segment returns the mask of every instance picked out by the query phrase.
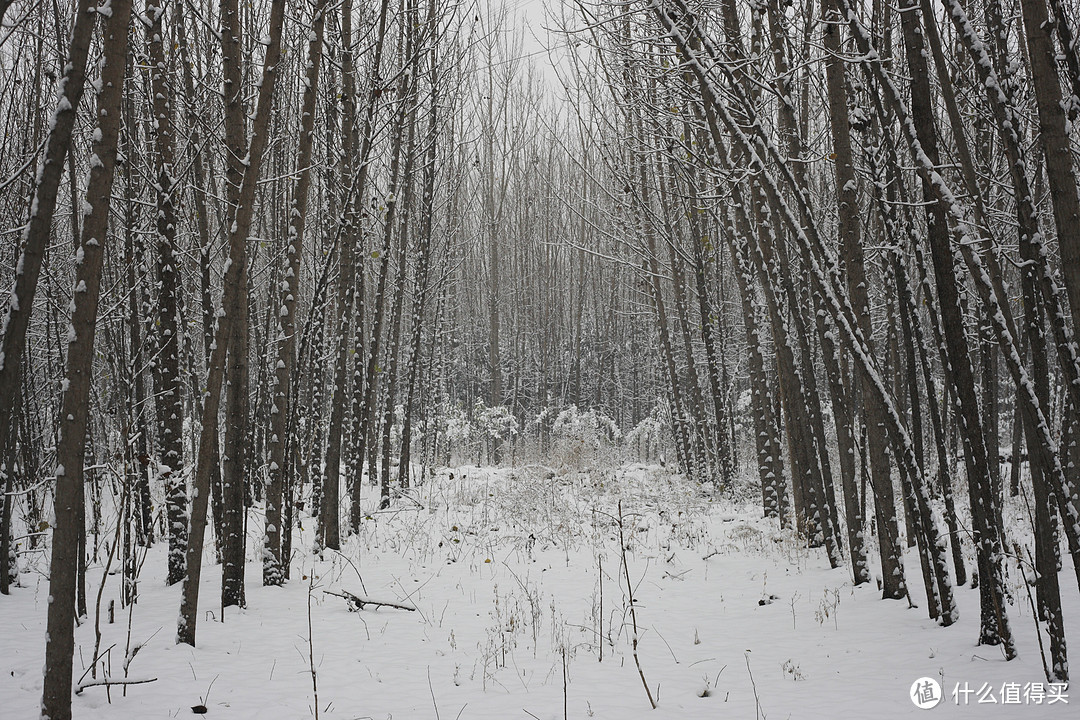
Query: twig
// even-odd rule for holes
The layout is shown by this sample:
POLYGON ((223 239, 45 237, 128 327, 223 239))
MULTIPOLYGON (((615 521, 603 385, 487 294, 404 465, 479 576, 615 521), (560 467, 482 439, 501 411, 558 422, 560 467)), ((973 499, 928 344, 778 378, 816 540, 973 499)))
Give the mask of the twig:
POLYGON ((1032 616, 1035 623, 1041 659, 1045 675, 1049 682, 1053 679, 1047 664, 1038 611, 1034 599, 1032 598, 1031 587, 1027 579, 1023 564, 1023 560, 1019 543, 1014 543, 1016 555, 1020 561, 1018 565, 1027 594, 1032 612, 1032 616))
POLYGON ((126 686, 131 685, 144 684, 157 681, 157 678, 146 678, 144 679, 121 679, 113 680, 109 679, 93 680, 83 683, 79 683, 76 687, 74 694, 79 695, 87 688, 97 686, 126 686))
POLYGON ((430 674, 430 666, 427 666, 427 677, 429 689, 432 699, 435 710, 436 720, 440 720, 440 716, 435 696, 432 685, 430 674))
POLYGON ((312 622, 311 604, 312 594, 314 587, 314 574, 311 573, 309 583, 309 590, 307 600, 308 627, 309 633, 308 637, 309 651, 309 664, 313 687, 314 709, 314 719, 318 720, 318 712, 319 704, 317 690, 317 672, 314 661, 312 622))
POLYGON ((603 662, 603 644, 604 640, 603 635, 603 580, 602 557, 598 556, 598 573, 599 595, 599 604, 598 623, 599 627, 598 634, 599 662, 603 662))
POLYGON ((200 698, 204 707, 205 707, 209 700, 211 690, 213 685, 216 681, 220 675, 215 675, 208 686, 205 696, 200 698))
POLYGON ((655 625, 651 627, 661 639, 667 647, 675 662, 677 665, 680 662, 675 655, 670 645, 662 635, 660 634, 655 625))
POLYGON ((324 594, 340 597, 346 600, 354 610, 358 611, 369 605, 377 607, 389 607, 401 610, 412 611, 417 611, 416 607, 391 602, 377 601, 357 596, 347 591, 339 593, 327 590, 324 590, 324 594))
POLYGON ((755 719, 763 717, 761 709, 760 701, 750 666, 748 653, 744 653, 744 657, 750 678, 755 699, 755 719))
POLYGON ((567 668, 566 649, 564 645, 561 649, 562 659, 563 681, 564 716, 564 720, 568 720, 568 683, 567 668))
POLYGON ((366 586, 364 582, 361 574, 359 570, 349 557, 345 555, 339 551, 335 550, 334 552, 349 564, 357 575, 362 587, 364 593, 366 594, 366 586))
MULTIPOLYGON (((137 644, 126 653, 123 668, 126 677, 131 662, 135 657, 145 646, 161 629, 160 627, 144 641, 137 644)), ((130 641, 130 628, 129 630, 129 643, 130 641)))
MULTIPOLYGON (((123 524, 118 520, 114 536, 114 540, 109 550, 97 593, 95 605, 95 640, 94 651, 96 656, 101 644, 100 615, 103 594, 116 549, 120 541, 123 524)), ((122 514, 127 503, 129 488, 125 481, 120 513, 122 514)), ((96 662, 91 665, 92 676, 96 678, 96 662)))
POLYGON ((95 667, 97 662, 107 653, 117 645, 114 643, 99 654, 94 657, 91 664, 86 669, 80 677, 76 684, 81 684, 83 678, 95 667))
POLYGON ((652 709, 657 709, 657 704, 648 685, 641 666, 638 653, 638 629, 636 619, 636 611, 633 594, 633 586, 629 572, 626 554, 626 544, 624 536, 624 530, 623 515, 620 500, 618 504, 618 525, 622 563, 628 588, 629 606, 633 629, 632 644, 632 654, 652 709))

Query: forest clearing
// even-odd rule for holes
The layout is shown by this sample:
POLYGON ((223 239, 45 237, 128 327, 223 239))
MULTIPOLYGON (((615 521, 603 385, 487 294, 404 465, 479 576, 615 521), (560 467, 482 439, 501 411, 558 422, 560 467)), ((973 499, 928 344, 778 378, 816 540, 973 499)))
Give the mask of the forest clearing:
MULTIPOLYGON (((760 518, 759 500, 745 491, 715 503, 692 484, 655 466, 632 465, 588 473, 465 467, 442 471, 393 510, 374 511, 339 553, 310 554, 312 518, 304 518, 291 581, 282 589, 250 587, 245 609, 219 609, 214 580, 203 586, 206 613, 197 650, 173 644, 168 623, 179 597, 152 569, 165 567, 162 547, 148 552, 138 603, 108 619, 119 604, 119 572, 107 580, 99 609, 77 632, 80 675, 96 652, 103 654, 101 677, 155 681, 130 687, 95 688, 89 672, 79 681, 89 686, 73 699, 76 717, 119 718, 189 717, 192 706, 205 705, 211 718, 313 717, 316 693, 323 718, 717 718, 907 717, 921 714, 907 696, 914 680, 927 675, 939 681, 946 694, 934 717, 1066 718, 1074 715, 1069 694, 1034 705, 1028 685, 1044 683, 1027 592, 1018 572, 1010 576, 1013 615, 1022 641, 1019 659, 1007 663, 999 649, 977 646, 978 591, 957 591, 962 621, 944 630, 905 600, 882 602, 876 585, 854 587, 844 568, 830 569, 823 550, 809 550, 793 535, 760 518), (626 570, 632 583, 642 673, 658 706, 653 712, 634 660, 626 570), (340 591, 413 607, 415 611, 369 607, 352 613, 340 591), (619 505, 627 550, 625 570, 619 541, 619 505), (1018 695, 1007 705, 1002 691, 1015 682, 1018 695)), ((6 638, 0 686, 6 717, 32 717, 40 700, 43 612, 47 583, 39 573, 5 611, 5 625, 22 631, 6 638)), ((1006 508, 1008 527, 1025 531, 1021 508, 1006 508)), ((249 555, 254 556, 260 537, 249 536, 249 555)), ((364 499, 373 510, 379 504, 376 492, 364 499)), ((1075 600, 1065 610, 1071 619, 1080 609, 1075 600)), ((262 508, 254 508, 249 523, 255 526, 262 508)))

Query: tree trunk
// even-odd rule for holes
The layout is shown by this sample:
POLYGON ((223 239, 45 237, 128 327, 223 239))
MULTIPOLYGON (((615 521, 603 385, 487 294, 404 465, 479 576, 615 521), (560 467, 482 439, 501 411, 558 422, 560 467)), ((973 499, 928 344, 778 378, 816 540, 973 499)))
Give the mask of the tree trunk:
MULTIPOLYGON (((1031 79, 1034 86, 1039 120, 1039 136, 1041 140, 1061 256, 1061 263, 1065 287, 1072 312, 1072 326, 1075 332, 1080 332, 1080 208, 1073 154, 1067 129, 1060 80, 1057 70, 1057 56, 1050 34, 1052 25, 1047 14, 1046 0, 1020 0, 1031 67, 1031 79)), ((1060 16, 1057 25, 1059 32, 1070 27, 1060 16)), ((1069 51, 1075 54, 1075 46, 1069 46, 1069 51)))
POLYGON ((74 600, 82 508, 81 497, 99 295, 121 118, 122 95, 129 43, 130 0, 112 0, 103 34, 104 60, 97 102, 97 129, 92 149, 91 168, 84 208, 83 241, 76 252, 76 280, 72 295, 73 308, 68 329, 67 371, 61 394, 59 432, 56 454, 55 526, 52 545, 43 694, 41 716, 50 720, 71 719, 71 692, 74 645, 74 600))
MULTIPOLYGON (((833 149, 836 156, 834 165, 839 216, 841 253, 847 290, 861 331, 872 354, 872 325, 857 200, 857 186, 854 171, 843 62, 835 53, 840 51, 839 16, 835 3, 824 0, 821 11, 827 16, 825 29, 826 69, 833 149)), ((871 393, 863 393, 863 413, 866 429, 871 482, 873 487, 879 540, 883 598, 902 598, 906 592, 893 491, 883 408, 871 393)), ((864 386, 869 382, 863 377, 864 386)))
MULTIPOLYGON (((424 327, 423 320, 430 288, 429 274, 430 270, 436 184, 436 152, 438 141, 438 110, 441 97, 436 50, 433 46, 430 52, 430 90, 431 94, 422 178, 423 185, 420 209, 421 215, 417 241, 419 248, 416 272, 417 295, 414 301, 411 324, 412 334, 408 349, 407 375, 398 469, 398 480, 402 489, 409 486, 411 471, 410 465, 413 416, 416 387, 422 361, 421 344, 424 327)), ((429 7, 428 23, 430 27, 435 7, 433 2, 429 7)), ((437 308, 432 324, 435 331, 439 321, 437 308)), ((429 415, 426 435, 433 434, 429 415)), ((432 342, 431 356, 436 352, 432 342)))
MULTIPOLYGON (((339 275, 337 289, 338 315, 335 355, 336 363, 325 464, 324 488, 320 508, 320 539, 325 547, 336 549, 340 548, 339 512, 340 490, 340 469, 345 402, 347 395, 348 323, 351 318, 355 291, 355 262, 354 258, 358 218, 357 212, 365 194, 378 100, 382 91, 381 67, 389 0, 381 0, 372 68, 371 86, 360 135, 361 147, 356 150, 355 115, 352 97, 355 93, 355 79, 350 45, 351 31, 351 0, 346 0, 342 7, 342 27, 343 49, 342 70, 344 107, 343 112, 343 154, 345 159, 343 173, 347 190, 342 206, 341 239, 339 251, 339 275)), ((357 493, 362 462, 362 451, 355 472, 359 475, 353 487, 357 493)))
MULTIPOLYGON (((224 296, 221 309, 231 320, 226 338, 228 362, 225 374, 226 391, 224 439, 221 459, 222 481, 222 607, 244 605, 245 536, 244 529, 245 502, 244 496, 248 419, 248 334, 249 330, 248 267, 247 238, 230 255, 230 265, 236 265, 237 292, 224 296)), ((239 215, 247 146, 244 117, 241 49, 243 42, 238 0, 221 0, 221 40, 225 85, 225 136, 228 161, 226 177, 227 224, 239 215)))
POLYGON ((223 309, 236 307, 246 286, 240 271, 253 216, 256 185, 266 144, 272 98, 281 54, 281 35, 284 18, 284 0, 274 0, 271 6, 269 36, 252 135, 234 219, 229 228, 229 260, 226 264, 222 307, 214 333, 211 355, 207 362, 208 378, 202 410, 202 429, 197 457, 188 548, 176 642, 194 646, 198 611, 198 592, 201 579, 202 556, 213 447, 217 441, 217 423, 227 346, 235 318, 223 309))
POLYGON ((295 185, 289 218, 286 257, 287 267, 279 288, 279 310, 277 314, 276 361, 271 412, 269 478, 266 490, 266 509, 263 566, 263 585, 281 585, 284 580, 283 564, 288 560, 282 556, 282 519, 283 475, 286 464, 286 449, 295 435, 296 421, 290 402, 292 395, 292 375, 295 362, 299 287, 311 175, 313 136, 327 0, 317 0, 314 5, 302 104, 301 127, 297 156, 298 177, 295 185))
MULTIPOLYGON (((17 260, 14 286, 4 308, 4 314, 0 322, 0 448, 13 447, 12 428, 20 399, 20 368, 26 343, 26 337, 44 254, 49 241, 59 187, 85 82, 85 71, 96 14, 91 0, 79 0, 75 7, 75 20, 63 74, 59 84, 60 96, 51 120, 42 162, 37 171, 30 217, 22 236, 22 248, 17 260)), ((7 467, 8 455, 4 454, 0 459, 0 483, 5 499, 0 531, 8 534, 11 512, 9 494, 12 489, 12 468, 7 467)), ((0 588, 6 595, 9 558, 6 552, 0 558, 0 588)))
POLYGON ((184 418, 177 311, 177 296, 180 291, 178 259, 176 255, 177 218, 176 207, 177 188, 174 178, 175 132, 172 113, 171 90, 166 76, 171 74, 165 59, 162 17, 165 11, 159 0, 146 0, 146 35, 149 58, 150 89, 153 95, 151 133, 153 140, 158 245, 157 274, 158 296, 156 324, 158 334, 156 363, 158 383, 156 394, 159 442, 161 447, 161 467, 155 468, 154 474, 163 477, 166 489, 166 512, 169 531, 169 562, 168 585, 182 580, 188 518, 184 468, 183 423, 184 418))
MULTIPOLYGON (((753 123, 754 141, 749 138, 723 101, 713 78, 687 40, 684 33, 689 15, 683 0, 673 0, 672 9, 654 6, 653 10, 668 36, 683 54, 698 84, 707 107, 715 108, 716 115, 734 141, 739 152, 745 155, 746 165, 755 172, 760 189, 779 210, 783 222, 808 262, 809 279, 838 327, 845 346, 868 381, 865 391, 873 393, 884 408, 889 432, 895 438, 901 461, 910 478, 917 479, 913 490, 923 496, 926 491, 911 441, 879 372, 867 349, 867 342, 854 320, 854 315, 845 295, 837 292, 839 284, 835 266, 826 251, 812 215, 808 212, 809 201, 804 188, 798 184, 776 148, 770 144, 760 122, 753 123), (781 192, 777 178, 766 169, 760 150, 777 163, 786 189, 791 190, 805 224, 801 223, 781 192)), ((925 528, 927 550, 934 555, 935 591, 939 594, 943 623, 948 624, 956 619, 956 609, 937 539, 937 528, 931 524, 925 528)), ((688 29, 713 63, 721 57, 720 50, 691 22, 688 29)), ((869 52, 867 36, 857 17, 848 12, 844 9, 864 55, 869 52)), ((717 123, 710 119, 709 126, 715 153, 722 158, 725 154, 723 137, 717 123)), ((876 70, 878 80, 882 78, 880 68, 871 64, 876 70)), ((887 79, 881 84, 893 90, 887 79)), ((738 94, 738 86, 730 86, 731 90, 738 94)), ((928 504, 928 498, 922 497, 919 502, 928 504)), ((742 110, 750 109, 751 105, 743 105, 742 110)))

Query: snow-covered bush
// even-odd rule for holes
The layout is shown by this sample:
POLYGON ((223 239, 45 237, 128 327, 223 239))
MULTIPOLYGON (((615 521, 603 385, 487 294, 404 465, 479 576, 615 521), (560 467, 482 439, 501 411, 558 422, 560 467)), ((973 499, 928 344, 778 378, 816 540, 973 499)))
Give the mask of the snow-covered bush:
POLYGON ((596 410, 583 411, 572 405, 560 411, 555 418, 551 430, 554 441, 554 454, 565 465, 580 467, 584 464, 611 459, 611 450, 617 447, 622 435, 616 424, 611 418, 596 410))
POLYGON ((528 422, 527 429, 528 434, 536 436, 539 444, 539 449, 541 453, 548 453, 552 434, 552 429, 556 419, 559 414, 561 408, 557 405, 550 405, 545 407, 533 418, 528 422))
POLYGON ((477 428, 485 437, 494 440, 506 440, 515 437, 519 432, 520 424, 507 407, 502 405, 487 408, 483 403, 478 401, 474 409, 474 421, 477 428))
POLYGON ((459 404, 450 402, 448 398, 444 398, 437 415, 436 427, 438 433, 436 455, 444 464, 449 465, 454 464, 456 458, 462 459, 467 457, 471 458, 475 455, 476 431, 466 412, 459 404))
POLYGON ((628 452, 640 462, 649 463, 658 462, 667 444, 667 427, 654 415, 645 418, 632 428, 626 435, 624 444, 628 452))
POLYGON ((519 434, 520 424, 508 407, 500 405, 488 408, 483 402, 478 400, 473 409, 472 423, 474 436, 473 446, 476 452, 476 461, 479 465, 481 461, 481 451, 485 451, 488 463, 497 463, 496 449, 503 442, 512 440, 519 434))

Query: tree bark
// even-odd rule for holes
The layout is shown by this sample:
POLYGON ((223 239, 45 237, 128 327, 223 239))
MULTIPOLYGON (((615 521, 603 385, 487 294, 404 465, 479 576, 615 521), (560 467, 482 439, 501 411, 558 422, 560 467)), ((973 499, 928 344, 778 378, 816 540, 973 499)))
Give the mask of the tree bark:
MULTIPOLYGON (((1039 120, 1039 128, 1059 245, 1064 283, 1072 313, 1072 326, 1075 332, 1080 332, 1080 208, 1073 154, 1068 133, 1055 49, 1050 34, 1053 25, 1048 16, 1045 0, 1020 0, 1022 12, 1039 120)), ((1057 24, 1058 30, 1069 29, 1062 17, 1057 24)), ((1068 48, 1075 54, 1075 46, 1068 48)))
POLYGON ((266 509, 263 566, 263 585, 281 585, 284 581, 283 564, 289 560, 282 557, 282 506, 286 450, 296 430, 296 420, 290 401, 292 394, 291 382, 295 360, 299 287, 311 173, 314 126, 325 23, 327 0, 317 0, 314 4, 302 103, 300 137, 298 142, 297 163, 299 174, 295 184, 289 217, 285 276, 279 286, 275 374, 270 420, 270 436, 269 479, 266 490, 266 509))
POLYGON ((61 395, 56 462, 55 523, 52 544, 44 676, 41 717, 51 720, 70 720, 74 634, 75 586, 82 515, 82 489, 96 327, 102 272, 121 119, 122 93, 128 53, 131 0, 111 0, 111 14, 107 17, 103 33, 104 61, 97 100, 97 130, 92 148, 91 168, 85 202, 82 242, 75 254, 76 278, 72 296, 73 309, 68 327, 67 371, 61 395))
MULTIPOLYGON (((197 457, 185 578, 183 584, 180 617, 178 621, 177 643, 194 645, 198 611, 198 591, 201 578, 203 546, 213 447, 217 441, 217 423, 227 346, 235 318, 222 310, 218 314, 211 354, 207 364, 208 379, 202 410, 202 428, 197 457)), ((269 34, 253 130, 234 219, 228 232, 229 260, 226 264, 222 308, 235 307, 247 285, 241 285, 240 261, 243 257, 252 222, 256 186, 266 145, 271 104, 281 52, 281 36, 284 17, 284 0, 274 0, 271 6, 269 34)))
POLYGON ((158 383, 156 394, 159 442, 161 449, 161 467, 155 468, 155 475, 163 478, 166 489, 166 512, 169 531, 169 566, 167 584, 175 584, 182 579, 188 520, 184 465, 183 430, 184 416, 178 327, 177 296, 180 291, 178 259, 176 253, 177 219, 177 186, 174 178, 175 132, 172 111, 171 90, 166 76, 171 74, 165 58, 162 16, 165 11, 160 0, 146 0, 146 37, 148 48, 153 121, 150 125, 153 140, 158 248, 157 266, 158 296, 156 324, 158 334, 156 363, 158 383))
MULTIPOLYGON (((75 19, 63 73, 58 88, 58 99, 51 121, 42 162, 37 171, 30 216, 22 237, 22 248, 16 264, 15 282, 0 319, 0 449, 13 446, 12 430, 20 396, 20 371, 43 258, 50 236, 57 197, 79 104, 84 91, 86 66, 96 14, 92 0, 79 0, 75 7, 75 19)), ((6 539, 10 529, 12 477, 13 468, 7 468, 8 456, 6 452, 0 459, 0 484, 5 498, 0 531, 6 539)), ((9 554, 5 551, 0 558, 0 592, 7 594, 9 554)))

